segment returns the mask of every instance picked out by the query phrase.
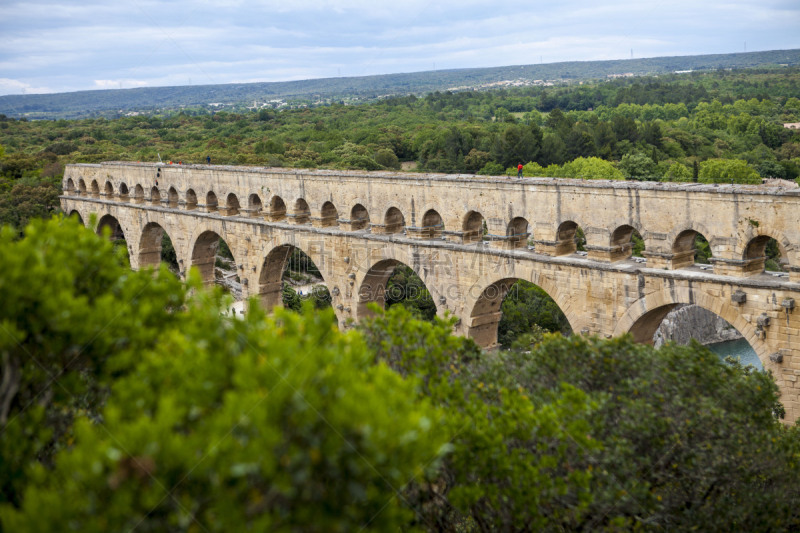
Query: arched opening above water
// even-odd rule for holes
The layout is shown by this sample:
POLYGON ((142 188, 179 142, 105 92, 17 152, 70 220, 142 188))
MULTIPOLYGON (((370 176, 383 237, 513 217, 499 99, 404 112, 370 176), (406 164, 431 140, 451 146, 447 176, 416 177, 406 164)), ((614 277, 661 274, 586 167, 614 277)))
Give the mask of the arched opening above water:
POLYGON ((759 359, 755 350, 737 329, 719 315, 696 304, 668 304, 653 309, 643 315, 632 325, 630 332, 635 341, 658 347, 670 341, 684 346, 694 340, 708 347, 723 357, 731 355, 739 359, 745 364, 751 364, 759 369, 763 369, 763 365, 759 359))

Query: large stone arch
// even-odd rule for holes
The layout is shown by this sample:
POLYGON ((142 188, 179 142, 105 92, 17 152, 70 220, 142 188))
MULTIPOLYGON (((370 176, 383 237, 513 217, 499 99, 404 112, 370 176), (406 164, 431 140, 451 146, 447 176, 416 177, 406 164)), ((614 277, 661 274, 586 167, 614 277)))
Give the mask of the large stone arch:
MULTIPOLYGON (((175 242, 164 227, 159 222, 151 221, 146 224, 142 230, 138 245, 138 267, 141 268, 149 267, 158 268, 161 262, 162 248, 162 241, 165 234, 169 237, 175 247, 175 242)), ((179 250, 175 248, 178 261, 178 270, 183 262, 181 258, 179 250)))
POLYGON ((110 232, 109 236, 112 241, 119 240, 126 240, 126 235, 118 218, 111 214, 108 213, 101 216, 97 224, 96 233, 102 236, 105 228, 109 228, 110 232))
POLYGON ((420 278, 433 299, 437 314, 442 315, 445 309, 442 305, 445 301, 438 288, 425 279, 425 272, 421 265, 414 263, 413 258, 398 257, 395 253, 389 256, 379 260, 372 264, 369 269, 360 276, 358 287, 356 317, 359 321, 372 315, 369 304, 374 303, 381 307, 385 307, 387 282, 396 268, 402 265, 410 267, 420 278))
POLYGON ((225 240, 233 255, 236 265, 240 264, 237 259, 243 253, 237 248, 238 243, 227 234, 222 223, 216 223, 205 225, 195 230, 190 241, 189 255, 190 267, 196 267, 200 275, 204 285, 209 286, 214 285, 215 281, 214 270, 217 252, 220 238, 225 240))
POLYGON ((305 253, 318 269, 325 285, 329 291, 333 291, 328 278, 328 273, 324 271, 324 266, 321 259, 313 249, 307 250, 295 244, 284 243, 274 246, 265 256, 260 268, 258 275, 257 295, 260 303, 265 310, 269 311, 282 304, 283 273, 292 252, 296 249, 305 253))
POLYGON ((81 214, 77 209, 73 209, 69 212, 68 217, 76 217, 79 222, 83 225, 85 226, 84 218, 81 214))
POLYGON ((768 344, 757 335, 755 326, 744 318, 738 309, 729 303, 729 299, 722 296, 711 296, 703 292, 680 287, 653 292, 635 301, 618 321, 612 335, 617 336, 630 333, 636 342, 651 344, 656 330, 668 313, 680 305, 694 304, 721 317, 739 331, 753 348, 765 368, 771 367, 769 356, 770 350, 768 344))
POLYGON ((508 269, 503 269, 507 272, 498 272, 492 276, 485 275, 468 290, 466 311, 469 310, 469 315, 462 318, 464 323, 462 330, 465 335, 471 338, 481 347, 490 348, 497 345, 498 326, 502 317, 501 305, 513 285, 519 280, 528 281, 541 288, 558 306, 566 317, 572 330, 578 332, 582 322, 581 318, 574 312, 568 295, 563 293, 549 277, 540 275, 536 271, 531 274, 530 279, 516 274, 508 269))

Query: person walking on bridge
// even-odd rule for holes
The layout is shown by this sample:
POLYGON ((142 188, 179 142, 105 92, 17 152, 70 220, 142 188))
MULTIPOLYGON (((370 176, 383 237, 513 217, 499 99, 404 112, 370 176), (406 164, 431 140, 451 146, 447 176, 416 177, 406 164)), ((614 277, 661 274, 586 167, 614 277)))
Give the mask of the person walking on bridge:
POLYGON ((519 163, 517 167, 518 172, 517 176, 518 178, 522 178, 523 176, 523 167, 522 163, 519 163))

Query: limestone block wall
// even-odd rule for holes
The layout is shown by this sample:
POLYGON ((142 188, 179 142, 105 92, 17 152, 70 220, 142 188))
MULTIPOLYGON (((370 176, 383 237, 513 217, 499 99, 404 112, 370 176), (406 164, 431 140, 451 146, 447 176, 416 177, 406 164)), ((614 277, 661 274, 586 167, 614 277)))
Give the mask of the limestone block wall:
POLYGON ((793 302, 800 304, 800 285, 794 279, 745 270, 741 263, 754 260, 740 257, 759 235, 776 235, 792 262, 797 241, 797 197, 787 192, 699 187, 649 188, 634 184, 608 184, 580 181, 473 179, 444 176, 284 171, 204 167, 161 167, 149 164, 69 165, 65 177, 64 211, 78 213, 86 223, 96 213, 98 223, 116 227, 126 237, 134 269, 158 263, 162 231, 171 237, 183 275, 194 265, 209 283, 213 283, 213 261, 217 239, 224 238, 234 255, 245 297, 257 296, 267 308, 280 303, 280 278, 291 246, 306 251, 320 270, 332 295, 334 311, 343 326, 367 315, 367 302, 382 302, 388 276, 397 264, 406 264, 418 273, 433 297, 438 313, 457 316, 456 333, 470 336, 485 347, 496 343, 501 301, 517 278, 538 284, 558 303, 576 333, 609 336, 630 333, 641 342, 651 342, 657 326, 669 311, 682 304, 696 304, 726 319, 748 340, 779 385, 789 421, 800 417, 800 315, 793 302), (714 246, 715 257, 723 261, 711 271, 692 266, 677 268, 674 259, 657 256, 659 250, 674 249, 688 223, 691 231, 702 231, 714 246), (652 254, 645 263, 633 261, 609 244, 620 226, 636 224, 652 254), (586 255, 573 254, 568 242, 559 244, 559 228, 573 220, 585 229, 588 243, 605 243, 586 255), (523 217, 535 248, 510 246, 499 232, 512 225, 523 217), (475 214, 486 224, 489 235, 472 240, 475 214), (438 229, 424 216, 432 209, 440 215, 438 229), (284 213, 270 207, 276 198, 283 200, 284 213), (215 207, 208 200, 211 192, 218 199, 215 207))

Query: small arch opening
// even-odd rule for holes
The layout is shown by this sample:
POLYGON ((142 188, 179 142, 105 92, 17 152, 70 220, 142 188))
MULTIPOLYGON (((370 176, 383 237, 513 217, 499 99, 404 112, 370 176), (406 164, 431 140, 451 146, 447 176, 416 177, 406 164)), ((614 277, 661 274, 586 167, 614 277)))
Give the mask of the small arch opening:
POLYGON ((298 198, 294 203, 292 217, 296 224, 307 224, 310 220, 310 209, 308 204, 304 198, 298 198))
POLYGON ((400 233, 402 232, 405 226, 405 220, 401 211, 395 207, 390 207, 387 211, 384 218, 384 231, 389 234, 400 233))
POLYGON ((529 239, 531 236, 530 226, 526 218, 520 217, 514 217, 507 226, 506 235, 508 246, 512 249, 524 248, 527 247, 529 239))
POLYGON ((86 185, 84 180, 80 179, 78 183, 78 190, 80 195, 86 195, 87 191, 86 185))
POLYGON ((262 202, 260 198, 257 194, 250 194, 248 198, 248 208, 252 216, 259 216, 262 210, 262 202))
POLYGON ((586 253, 586 241, 585 234, 581 227, 574 221, 565 221, 560 224, 557 230, 555 255, 566 255, 578 252, 586 253))
POLYGON ((745 274, 750 275, 760 274, 764 271, 776 274, 786 272, 788 265, 788 257, 784 248, 777 240, 768 235, 760 235, 750 240, 745 249, 743 256, 745 263, 745 274))
POLYGON ((72 178, 68 178, 66 182, 65 191, 67 194, 71 194, 75 192, 75 186, 74 182, 72 178))
POLYGON ((423 216, 419 234, 421 238, 431 239, 440 238, 445 228, 444 227, 443 220, 440 214, 435 209, 429 209, 423 216))
POLYGON ((177 190, 173 187, 170 187, 168 191, 168 206, 171 208, 178 208, 179 196, 177 190))
POLYGON ((212 191, 209 191, 206 196, 206 208, 208 212, 214 212, 218 210, 218 202, 216 194, 212 191))
POLYGON ((143 202, 144 200, 144 190, 141 184, 137 184, 135 187, 134 192, 134 201, 137 202, 143 202))
POLYGON ((99 196, 100 192, 99 183, 95 180, 93 180, 91 184, 91 192, 92 196, 97 197, 99 196))
POLYGON ((367 209, 361 204, 356 204, 351 211, 351 228, 353 231, 362 230, 367 228, 369 224, 369 217, 367 209))
POLYGON ((150 195, 150 200, 151 204, 156 205, 160 205, 161 199, 161 194, 158 188, 159 187, 153 187, 151 188, 150 195))
POLYGON ((332 202, 327 201, 322 205, 321 212, 321 226, 325 227, 338 225, 338 211, 332 202))
POLYGON ((240 206, 238 198, 234 193, 229 193, 226 200, 226 216, 235 216, 239 214, 240 210, 240 206))
POLYGON ((643 257, 643 253, 645 249, 644 240, 639 232, 633 226, 627 225, 623 225, 614 230, 610 238, 610 251, 609 253, 611 261, 616 261, 632 257, 643 257))
POLYGON ((484 232, 484 218, 478 211, 470 211, 465 215, 462 227, 462 239, 464 243, 473 243, 482 241, 484 232))
POLYGON ((113 197, 114 193, 114 188, 111 182, 110 181, 106 181, 104 187, 104 195, 108 197, 113 197))
POLYGON ((271 221, 275 222, 280 221, 286 218, 286 206, 284 202, 281 197, 277 196, 273 196, 270 201, 269 208, 267 214, 267 218, 271 221))
POLYGON ((185 194, 186 202, 186 210, 192 210, 196 209, 198 204, 197 199, 197 195, 193 189, 188 189, 185 194))
POLYGON ((691 230, 685 230, 678 234, 672 248, 672 268, 676 269, 688 267, 697 264, 709 264, 712 256, 712 251, 710 245, 705 236, 698 232, 690 229, 691 230))
POLYGON ((128 197, 129 194, 129 190, 126 184, 124 182, 120 184, 119 191, 120 197, 128 197))

